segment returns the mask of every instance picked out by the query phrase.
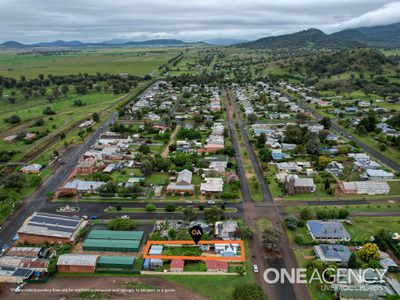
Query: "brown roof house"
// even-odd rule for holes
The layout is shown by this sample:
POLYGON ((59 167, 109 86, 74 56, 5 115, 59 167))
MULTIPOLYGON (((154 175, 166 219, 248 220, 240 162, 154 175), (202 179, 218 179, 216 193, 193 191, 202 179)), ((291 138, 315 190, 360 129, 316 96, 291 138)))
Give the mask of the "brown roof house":
POLYGON ((287 194, 291 195, 303 193, 311 193, 315 192, 316 187, 314 183, 313 178, 300 178, 296 175, 288 175, 285 180, 284 184, 285 188, 287 194))
POLYGON ((194 191, 194 186, 192 182, 193 173, 186 169, 179 172, 177 178, 176 182, 173 182, 169 183, 166 190, 167 194, 179 194, 183 195, 186 194, 193 195, 194 191))
POLYGON ((99 255, 80 254, 64 254, 59 256, 57 263, 57 268, 59 272, 70 273, 95 273, 96 266, 99 258, 99 255))

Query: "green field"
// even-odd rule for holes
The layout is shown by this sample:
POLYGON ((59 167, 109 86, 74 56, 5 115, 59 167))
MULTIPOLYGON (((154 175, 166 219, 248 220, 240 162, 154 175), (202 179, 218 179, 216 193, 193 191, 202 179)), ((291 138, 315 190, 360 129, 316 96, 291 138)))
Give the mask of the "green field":
POLYGON ((70 74, 87 73, 91 74, 102 73, 114 74, 127 73, 134 75, 144 75, 157 71, 159 66, 166 63, 172 58, 176 56, 182 50, 169 48, 151 49, 118 49, 96 50, 87 50, 77 53, 73 53, 62 55, 19 54, 10 52, 4 53, 0 53, 0 75, 11 77, 18 78, 22 75, 28 78, 36 77, 40 74, 66 75, 70 74))

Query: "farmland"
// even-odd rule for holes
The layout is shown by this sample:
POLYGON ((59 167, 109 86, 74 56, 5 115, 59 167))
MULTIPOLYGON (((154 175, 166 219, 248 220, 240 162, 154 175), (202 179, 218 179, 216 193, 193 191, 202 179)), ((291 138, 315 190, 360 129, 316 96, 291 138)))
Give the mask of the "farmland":
POLYGON ((0 75, 17 78, 24 76, 31 78, 37 77, 40 73, 46 75, 51 74, 62 75, 84 73, 94 74, 99 73, 107 73, 112 74, 127 73, 141 76, 158 70, 158 67, 166 63, 181 51, 178 49, 121 49, 99 50, 90 50, 62 55, 19 54, 10 52, 0 53, 0 75))

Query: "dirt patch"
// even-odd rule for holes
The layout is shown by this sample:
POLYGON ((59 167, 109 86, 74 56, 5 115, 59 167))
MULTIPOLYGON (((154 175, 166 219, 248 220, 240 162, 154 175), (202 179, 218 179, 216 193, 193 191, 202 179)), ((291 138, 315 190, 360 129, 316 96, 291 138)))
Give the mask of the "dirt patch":
POLYGON ((0 298, 5 300, 12 299, 39 299, 41 300, 70 299, 152 299, 156 300, 181 299, 204 300, 204 298, 183 287, 178 284, 169 282, 158 278, 144 276, 130 277, 90 276, 63 276, 54 278, 43 284, 27 284, 21 294, 15 294, 12 290, 17 285, 9 284, 5 287, 0 295, 0 298))

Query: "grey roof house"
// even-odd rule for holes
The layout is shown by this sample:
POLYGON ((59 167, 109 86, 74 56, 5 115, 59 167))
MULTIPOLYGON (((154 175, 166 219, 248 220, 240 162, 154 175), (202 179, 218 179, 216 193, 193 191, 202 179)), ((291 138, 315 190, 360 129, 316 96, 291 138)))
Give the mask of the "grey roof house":
POLYGON ((307 222, 307 228, 313 240, 337 241, 351 241, 351 236, 340 222, 336 221, 325 221, 311 220, 307 222))

